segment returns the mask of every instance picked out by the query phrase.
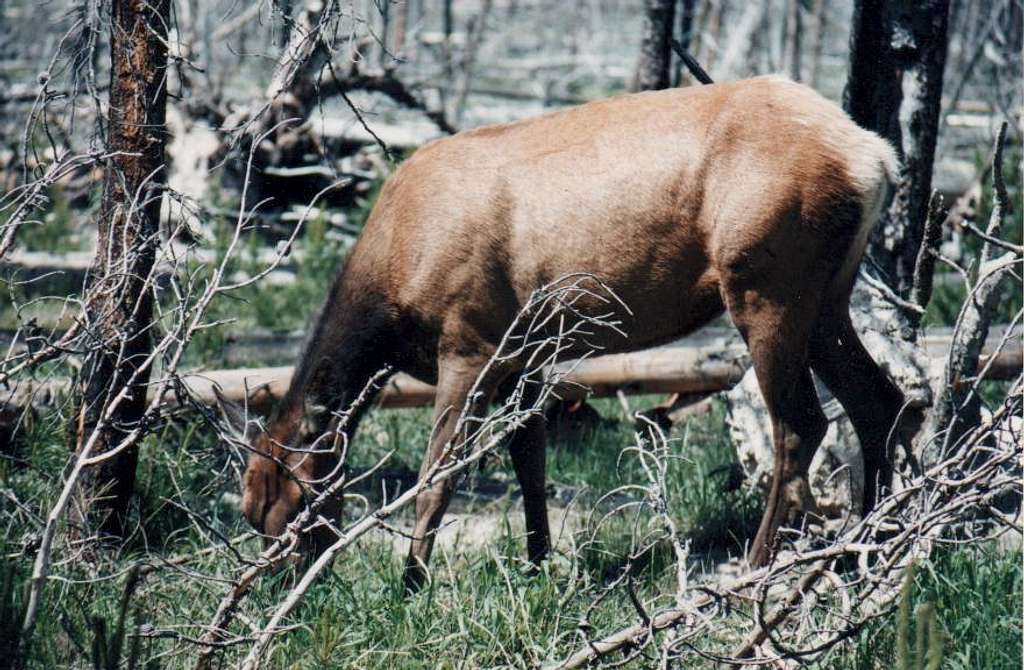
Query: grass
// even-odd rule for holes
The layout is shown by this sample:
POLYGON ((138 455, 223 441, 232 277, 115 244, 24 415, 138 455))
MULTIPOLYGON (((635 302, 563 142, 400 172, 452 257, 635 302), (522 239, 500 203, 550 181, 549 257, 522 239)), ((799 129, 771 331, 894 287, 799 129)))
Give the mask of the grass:
MULTIPOLYGON (((1022 555, 1020 550, 1001 552, 991 544, 962 549, 945 548, 939 551, 929 560, 917 566, 910 601, 910 610, 915 611, 928 602, 934 607, 944 641, 944 660, 941 667, 947 670, 1015 670, 1021 667, 1022 641, 1022 555)), ((852 643, 821 666, 832 670, 870 670, 897 667, 897 624, 895 614, 875 622, 852 643)))
MULTIPOLYGON (((519 502, 512 493, 486 504, 491 537, 482 545, 443 544, 435 555, 433 584, 413 598, 403 596, 401 558, 390 538, 371 535, 338 559, 330 573, 315 585, 291 621, 296 627, 278 639, 268 668, 396 668, 531 667, 560 657, 578 646, 577 626, 585 614, 596 633, 606 633, 632 622, 630 604, 621 588, 589 614, 588 605, 621 570, 636 529, 626 515, 596 528, 586 517, 573 531, 576 552, 557 551, 538 576, 529 575, 523 560, 519 502)), ((223 494, 237 491, 237 475, 227 454, 200 425, 181 422, 164 426, 143 444, 137 489, 139 528, 120 553, 103 555, 95 566, 73 561, 57 568, 64 581, 51 583, 28 667, 67 667, 91 663, 100 633, 95 621, 105 621, 104 640, 112 637, 126 583, 125 569, 136 559, 189 553, 210 543, 209 528, 231 537, 245 527, 223 494), (192 509, 188 514, 170 500, 192 509)), ((947 639, 947 668, 1001 668, 1020 658, 1021 554, 983 550, 946 550, 918 567, 913 603, 932 602, 947 639)), ((673 512, 697 551, 736 553, 757 519, 758 501, 745 493, 724 491, 717 469, 734 458, 722 427, 722 408, 709 415, 693 419, 672 432, 675 454, 668 483, 673 512)), ((581 492, 579 509, 586 512, 603 492, 641 480, 636 465, 619 451, 633 440, 633 428, 613 401, 597 401, 604 419, 594 430, 554 443, 549 452, 549 475, 554 484, 581 492)), ((223 559, 203 558, 190 565, 188 574, 163 569, 147 577, 139 586, 125 615, 130 631, 141 625, 167 633, 197 634, 192 625, 208 620, 224 587, 218 581, 191 579, 190 574, 227 575, 223 559)), ((18 438, 16 458, 0 459, 0 486, 39 512, 53 499, 66 452, 63 420, 44 416, 18 438)), ((430 422, 422 409, 372 412, 353 447, 354 465, 363 466, 394 449, 393 471, 415 470, 430 422)), ((32 553, 33 522, 1 498, 5 528, 0 586, 0 631, 12 631, 20 619, 32 553)), ((895 644, 894 619, 890 615, 822 664, 829 668, 892 668, 895 644)), ((668 604, 674 579, 664 546, 645 557, 636 574, 640 596, 668 604)), ((145 638, 138 649, 148 668, 189 667, 193 651, 166 638, 145 638)), ((258 621, 279 595, 287 574, 261 579, 241 613, 258 621)), ((493 461, 476 478, 509 479, 507 463, 493 461)), ((737 631, 722 629, 722 645, 737 631)))

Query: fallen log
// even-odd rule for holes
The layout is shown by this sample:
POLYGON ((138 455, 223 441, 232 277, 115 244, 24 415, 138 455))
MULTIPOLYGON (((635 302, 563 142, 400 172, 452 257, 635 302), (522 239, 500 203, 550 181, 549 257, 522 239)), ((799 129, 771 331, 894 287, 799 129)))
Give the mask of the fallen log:
MULTIPOLYGON (((647 351, 603 356, 559 365, 574 368, 558 387, 557 395, 564 400, 578 400, 590 397, 609 397, 620 391, 636 394, 663 393, 692 393, 713 392, 729 388, 740 379, 749 365, 745 355, 732 356, 736 351, 732 348, 713 352, 701 347, 667 347, 647 351)), ((291 366, 251 369, 223 370, 191 374, 183 379, 198 400, 210 404, 215 402, 214 387, 218 387, 224 396, 237 402, 246 402, 256 411, 263 411, 282 396, 287 389, 292 373, 291 366)), ((400 373, 392 377, 381 391, 379 406, 390 408, 425 406, 433 403, 435 388, 410 376, 400 373)))
MULTIPOLYGON (((303 331, 248 330, 226 333, 217 363, 224 366, 226 372, 239 368, 253 367, 258 369, 282 365, 296 359, 300 354, 305 335, 303 331)), ((711 352, 718 350, 724 356, 741 356, 746 351, 733 328, 712 326, 663 347, 673 349, 695 347, 711 352)), ((1010 379, 1021 370, 1024 354, 1021 347, 1022 332, 1019 328, 1008 340, 1008 345, 1000 356, 993 363, 995 369, 990 378, 998 380, 1010 379)), ((945 327, 929 329, 928 334, 921 338, 921 343, 929 357, 939 365, 949 350, 953 330, 945 327)), ((0 328, 0 351, 17 354, 27 350, 24 333, 16 338, 16 329, 0 328)), ((993 326, 984 353, 989 355, 1005 333, 1007 326, 993 326)), ((278 267, 277 273, 291 273, 295 258, 302 252, 294 251, 278 267)), ((40 328, 50 329, 53 324, 37 323, 40 328)), ((64 333, 58 329, 49 336, 58 337, 64 333)), ((269 257, 260 259, 261 263, 269 264, 269 257)), ((46 268, 40 268, 35 273, 42 274, 46 268)))
MULTIPOLYGON (((735 331, 723 328, 711 328, 664 347, 629 353, 606 355, 560 365, 573 368, 558 388, 557 395, 566 400, 613 396, 620 392, 628 394, 709 394, 729 389, 739 381, 750 365, 746 350, 735 331)), ((199 402, 215 403, 214 386, 218 387, 226 398, 239 402, 248 402, 255 412, 265 412, 286 392, 291 377, 292 366, 186 372, 181 377, 199 402)), ((384 408, 427 406, 434 402, 434 387, 404 374, 396 374, 384 388, 377 403, 384 408)), ((39 383, 22 382, 0 399, 17 406, 45 406, 68 388, 68 380, 51 380, 39 383)), ((1010 380, 1020 374, 1024 361, 1021 336, 1014 334, 993 360, 986 377, 990 380, 1010 380)), ((923 344, 934 365, 941 367, 949 346, 948 332, 924 337, 923 344)), ((980 369, 984 369, 994 350, 1003 337, 1005 329, 995 328, 987 341, 980 369)), ((165 401, 172 406, 178 401, 169 393, 165 401)))

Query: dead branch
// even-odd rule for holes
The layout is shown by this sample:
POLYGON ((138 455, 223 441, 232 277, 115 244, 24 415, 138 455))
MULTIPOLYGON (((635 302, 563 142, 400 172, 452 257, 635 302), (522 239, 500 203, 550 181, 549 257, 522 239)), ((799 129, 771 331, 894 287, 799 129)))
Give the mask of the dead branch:
MULTIPOLYGON (((929 212, 925 224, 925 230, 915 265, 912 285, 911 300, 919 305, 922 309, 926 309, 931 298, 935 264, 942 237, 942 221, 941 216, 942 197, 937 193, 933 193, 929 208, 929 212)), ((916 330, 920 323, 920 315, 916 315, 910 324, 916 330)))
POLYGON ((711 77, 700 65, 695 58, 686 51, 682 43, 674 39, 670 42, 673 49, 694 78, 703 85, 708 85, 714 83, 711 77))
MULTIPOLYGON (((1020 271, 1021 257, 1010 252, 999 258, 995 257, 996 245, 986 241, 982 248, 979 258, 976 283, 970 290, 958 317, 954 337, 947 360, 943 386, 925 427, 924 438, 930 440, 937 435, 944 435, 940 446, 944 452, 963 435, 964 431, 980 422, 980 402, 972 384, 978 371, 981 344, 987 337, 991 319, 1006 282, 1013 273, 1020 271)), ((993 238, 997 236, 1003 224, 1008 198, 1002 174, 1002 151, 1007 125, 1004 121, 996 140, 992 168, 994 200, 986 235, 993 238)))
POLYGON ((975 530, 985 524, 979 517, 988 503, 1006 492, 1019 491, 1020 444, 1012 442, 988 448, 988 460, 972 459, 971 452, 1010 422, 1024 402, 1019 379, 1001 408, 988 421, 972 429, 958 447, 919 475, 911 478, 903 490, 887 495, 872 513, 833 538, 821 549, 801 547, 800 533, 789 544, 792 549, 778 549, 771 565, 726 582, 691 585, 681 600, 677 594, 674 605, 651 614, 649 621, 634 624, 598 639, 587 638, 575 652, 550 668, 581 668, 621 650, 643 648, 654 644, 660 632, 674 628, 674 639, 666 650, 676 658, 689 653, 724 663, 771 666, 785 660, 812 661, 863 628, 870 621, 888 611, 898 596, 904 567, 927 556, 935 545, 944 541, 950 528, 959 528, 958 537, 980 542, 985 535, 975 530), (731 653, 724 655, 706 648, 701 640, 724 615, 719 604, 729 602, 738 608, 754 607, 757 612, 755 630, 731 653), (843 597, 844 606, 838 610, 831 609, 814 587, 824 580, 830 593, 843 597), (797 624, 813 617, 828 617, 827 622, 813 625, 810 636, 797 624), (852 563, 857 568, 845 570, 842 565, 852 563))

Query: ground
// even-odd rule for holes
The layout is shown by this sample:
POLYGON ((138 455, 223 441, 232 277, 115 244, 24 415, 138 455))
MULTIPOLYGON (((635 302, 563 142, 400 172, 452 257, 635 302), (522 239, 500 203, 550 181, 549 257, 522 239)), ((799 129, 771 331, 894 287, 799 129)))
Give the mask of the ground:
MULTIPOLYGON (((633 441, 633 426, 615 401, 598 401, 604 422, 591 432, 555 442, 549 453, 551 515, 557 550, 537 576, 525 565, 520 502, 504 461, 493 461, 464 484, 435 554, 431 584, 418 596, 405 596, 400 573, 407 540, 382 533, 368 536, 336 561, 328 577, 316 584, 291 620, 297 626, 281 638, 268 667, 306 668, 531 667, 560 658, 579 644, 577 629, 584 614, 596 632, 609 632, 633 621, 625 594, 617 590, 590 612, 590 603, 619 573, 637 531, 628 512, 597 524, 612 507, 631 501, 628 489, 601 503, 600 496, 641 480, 635 463, 620 451, 633 441)), ((50 590, 39 634, 30 667, 58 667, 95 652, 98 616, 113 631, 127 567, 135 561, 191 553, 215 541, 212 531, 231 538, 245 529, 232 503, 238 480, 221 446, 198 426, 180 422, 168 426, 144 445, 139 485, 139 530, 120 554, 102 556, 95 565, 59 565, 65 580, 50 590), (187 503, 196 514, 185 514, 170 498, 187 503)), ((1018 668, 1020 656, 1021 553, 991 548, 939 551, 934 559, 918 568, 913 603, 933 602, 946 637, 947 668, 1018 668)), ((724 434, 722 409, 674 428, 669 490, 673 513, 693 547, 695 577, 740 554, 759 514, 757 498, 743 491, 725 491, 726 467, 734 457, 724 434)), ((137 652, 161 668, 191 667, 194 648, 170 636, 199 634, 195 625, 208 620, 224 587, 214 576, 228 577, 229 560, 205 557, 178 568, 166 567, 145 576, 129 603, 128 622, 142 637, 137 652)), ((385 487, 392 494, 414 469, 430 424, 425 410, 374 411, 353 448, 355 468, 365 467, 393 448, 397 451, 389 469, 360 492, 374 501, 385 487)), ((62 427, 43 418, 18 442, 17 460, 3 460, 2 478, 13 499, 43 503, 52 493, 63 456, 62 427)), ((889 614, 858 639, 822 661, 822 668, 889 668, 895 651, 894 616, 889 614)), ((4 627, 16 625, 31 552, 32 523, 8 528, 4 544, 4 627)), ((640 559, 637 584, 640 595, 667 604, 672 592, 667 549, 661 546, 640 559)), ((242 609, 253 617, 274 602, 289 574, 263 579, 242 609)), ((747 629, 743 617, 735 617, 735 629, 723 628, 710 644, 728 645, 747 629)), ((259 550, 252 541, 238 547, 246 555, 259 550)))

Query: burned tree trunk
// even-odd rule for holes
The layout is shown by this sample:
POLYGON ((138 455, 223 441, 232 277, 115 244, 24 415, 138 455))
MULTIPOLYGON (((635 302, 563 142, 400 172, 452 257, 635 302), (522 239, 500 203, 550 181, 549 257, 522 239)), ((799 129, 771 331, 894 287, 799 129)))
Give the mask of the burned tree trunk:
POLYGON ((869 253, 884 272, 883 280, 903 295, 912 287, 914 267, 927 215, 947 44, 948 0, 929 0, 925 2, 909 2, 905 0, 858 0, 855 5, 851 38, 851 61, 844 101, 845 108, 859 124, 880 134, 891 142, 905 161, 904 171, 892 206, 882 219, 869 244, 869 253), (900 127, 900 111, 906 96, 909 125, 905 130, 900 127), (903 73, 911 74, 905 97, 903 73))
POLYGON ((912 288, 917 252, 921 245, 931 192, 934 157, 940 120, 942 87, 947 49, 948 0, 928 0, 915 3, 914 11, 902 14, 898 34, 909 35, 909 42, 900 51, 905 68, 903 116, 908 119, 903 148, 904 171, 893 202, 882 223, 883 238, 873 240, 875 256, 895 282, 893 286, 903 296, 912 288))
POLYGON ((899 150, 902 146, 899 112, 902 99, 901 72, 898 66, 892 42, 893 24, 892 15, 900 0, 857 0, 854 6, 850 42, 850 61, 848 78, 844 94, 844 108, 859 125, 876 132, 889 141, 899 150))
POLYGON ((134 483, 137 454, 136 446, 123 444, 128 433, 138 425, 146 402, 153 309, 151 274, 156 250, 164 165, 167 50, 170 0, 113 0, 111 7, 111 72, 107 148, 113 154, 107 163, 102 206, 99 214, 97 251, 86 302, 87 322, 93 326, 91 348, 82 370, 81 402, 73 432, 75 450, 94 456, 116 449, 116 453, 86 470, 81 481, 84 522, 87 508, 92 510, 103 533, 122 535, 134 483))
POLYGON ((665 89, 670 85, 671 40, 674 20, 675 0, 645 0, 644 9, 643 35, 641 44, 640 55, 632 89, 636 91, 665 89))
MULTIPOLYGON (((682 50, 687 53, 691 53, 691 46, 694 41, 695 22, 697 10, 697 0, 681 0, 679 30, 679 43, 682 50)), ((676 62, 673 78, 673 82, 675 86, 681 85, 684 65, 680 58, 676 62)))

